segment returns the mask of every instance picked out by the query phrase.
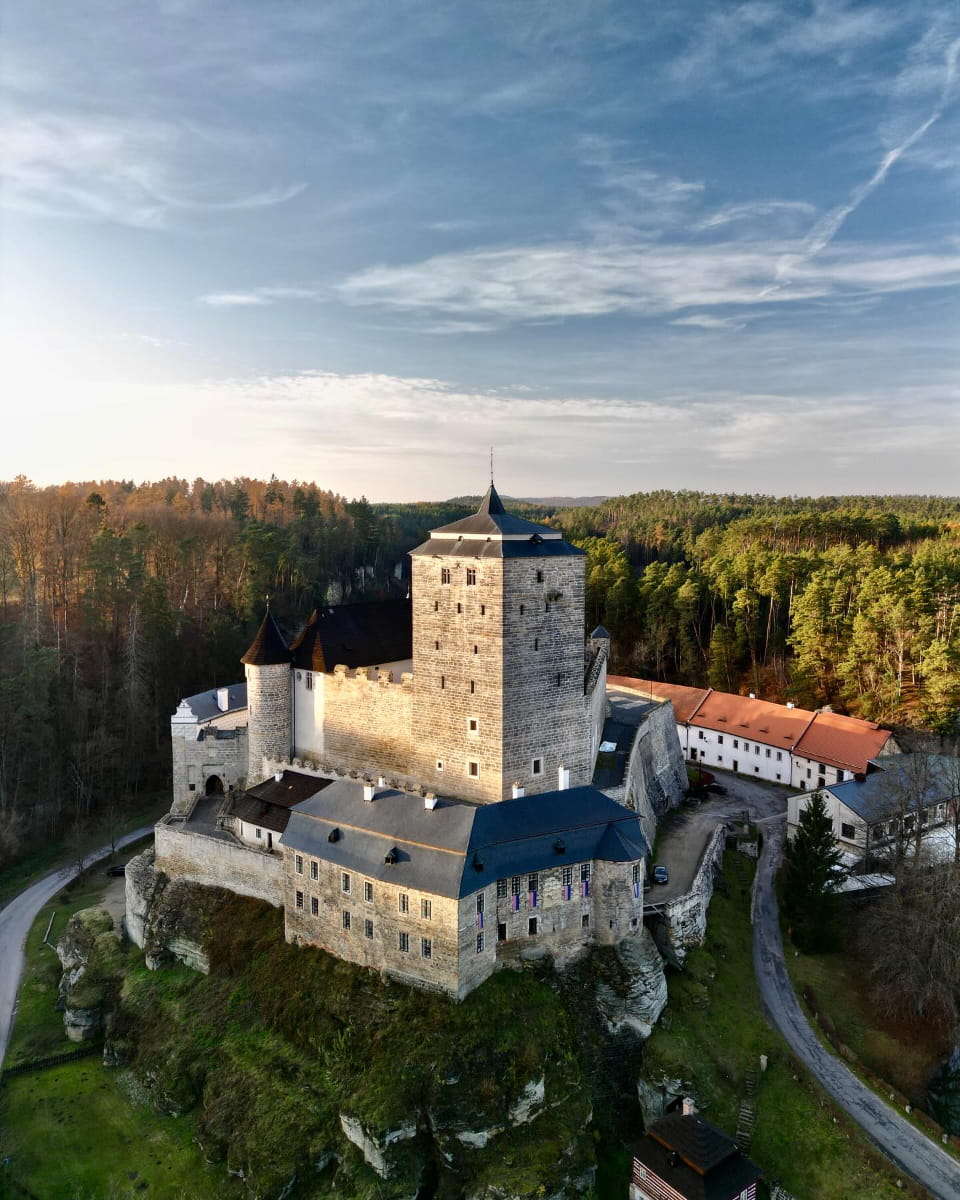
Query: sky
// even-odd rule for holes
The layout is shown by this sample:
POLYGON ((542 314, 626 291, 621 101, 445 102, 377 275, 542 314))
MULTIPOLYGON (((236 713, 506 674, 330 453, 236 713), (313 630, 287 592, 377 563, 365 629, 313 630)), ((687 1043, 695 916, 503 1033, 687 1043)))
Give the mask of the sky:
POLYGON ((23 474, 39 483, 115 478, 279 476, 374 500, 433 499, 483 490, 493 445, 497 485, 507 495, 602 495, 666 488, 784 495, 877 492, 960 493, 960 224, 960 9, 953 3, 748 0, 744 4, 582 0, 51 0, 0 0, 0 382, 6 419, 0 446, 0 480, 23 474))

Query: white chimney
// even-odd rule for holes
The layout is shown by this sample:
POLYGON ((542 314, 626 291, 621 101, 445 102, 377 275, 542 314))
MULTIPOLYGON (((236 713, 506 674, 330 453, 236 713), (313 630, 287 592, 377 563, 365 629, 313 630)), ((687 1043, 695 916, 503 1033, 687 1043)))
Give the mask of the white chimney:
POLYGON ((794 709, 796 704, 792 701, 788 701, 787 703, 786 701, 786 708, 789 709, 794 709))
POLYGON ((682 1116, 691 1116, 696 1114, 698 1110, 692 1099, 685 1096, 682 1102, 682 1116))
POLYGON ((274 772, 274 778, 277 783, 282 782, 283 773, 280 769, 274 772))
POLYGON ((512 799, 522 798, 525 794, 525 787, 519 783, 515 782, 512 786, 512 799))
POLYGON ((225 713, 229 708, 229 689, 226 687, 220 687, 216 693, 218 710, 225 713))
POLYGON ((436 795, 428 792, 424 798, 424 808, 428 811, 432 811, 437 807, 438 799, 436 795))
POLYGON ((749 693, 749 698, 753 700, 757 699, 756 693, 752 692, 749 693))
POLYGON ((559 781, 558 786, 559 790, 568 790, 570 787, 570 770, 564 766, 560 766, 558 774, 559 776, 559 781))
POLYGON ((374 800, 375 788, 372 783, 365 783, 363 789, 363 798, 365 802, 369 803, 374 800))
POLYGON ((383 789, 386 785, 386 780, 384 776, 380 775, 377 780, 377 786, 383 789))

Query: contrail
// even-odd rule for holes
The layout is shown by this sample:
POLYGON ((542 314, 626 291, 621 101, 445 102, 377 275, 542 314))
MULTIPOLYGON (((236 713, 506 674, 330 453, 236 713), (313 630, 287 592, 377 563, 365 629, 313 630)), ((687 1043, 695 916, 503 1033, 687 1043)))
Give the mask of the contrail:
POLYGON ((778 263, 775 276, 777 283, 762 294, 768 294, 781 284, 787 282, 790 271, 819 253, 829 245, 847 219, 884 180, 892 167, 929 129, 942 115, 948 103, 957 71, 957 64, 960 53, 960 37, 951 43, 946 54, 946 74, 939 99, 928 117, 901 144, 887 152, 871 178, 856 188, 847 202, 828 213, 816 223, 805 239, 802 250, 797 254, 783 256, 778 263))

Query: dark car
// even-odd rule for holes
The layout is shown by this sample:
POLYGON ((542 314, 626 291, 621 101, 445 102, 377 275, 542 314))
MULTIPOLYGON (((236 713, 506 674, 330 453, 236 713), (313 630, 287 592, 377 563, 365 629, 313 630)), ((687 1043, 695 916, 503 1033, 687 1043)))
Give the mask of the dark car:
POLYGON ((106 875, 116 877, 125 875, 125 865, 115 865, 107 868, 106 875))
POLYGON ((668 870, 665 866, 659 865, 654 867, 653 872, 653 879, 656 884, 667 884, 669 881, 669 874, 668 870))
POLYGON ((714 794, 726 795, 728 791, 727 787, 719 783, 714 782, 705 786, 707 791, 714 794))

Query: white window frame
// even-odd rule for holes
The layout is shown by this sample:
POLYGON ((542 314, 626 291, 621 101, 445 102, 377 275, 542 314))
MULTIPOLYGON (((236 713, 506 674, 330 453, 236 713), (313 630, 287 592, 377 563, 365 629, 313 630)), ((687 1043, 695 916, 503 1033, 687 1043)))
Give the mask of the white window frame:
POLYGON ((477 760, 467 760, 466 767, 466 772, 468 777, 478 779, 480 776, 480 762, 477 760))
POLYGON ((341 893, 345 895, 351 895, 351 878, 350 873, 345 872, 341 872, 341 879, 340 883, 341 887, 341 893))
POLYGON ((542 757, 537 757, 532 760, 531 767, 531 774, 535 777, 541 777, 544 773, 544 761, 542 757))

